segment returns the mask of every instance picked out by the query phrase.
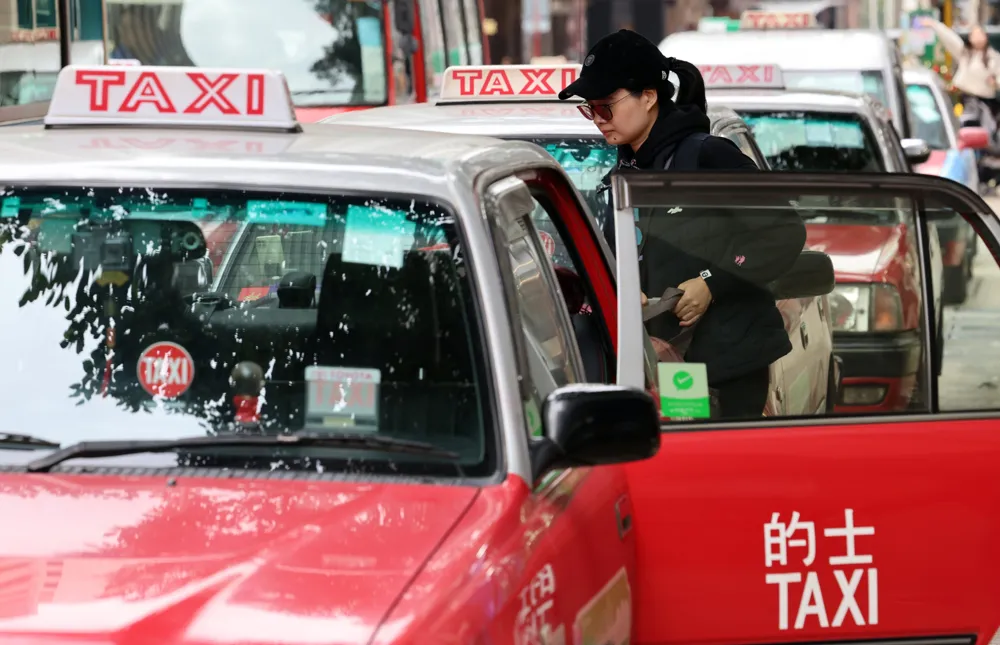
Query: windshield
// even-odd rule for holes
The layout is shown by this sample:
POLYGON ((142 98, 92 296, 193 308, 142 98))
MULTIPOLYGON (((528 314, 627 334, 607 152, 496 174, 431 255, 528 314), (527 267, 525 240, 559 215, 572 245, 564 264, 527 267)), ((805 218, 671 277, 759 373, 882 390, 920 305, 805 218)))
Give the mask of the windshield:
MULTIPOLYGON (((495 461, 476 320, 454 220, 443 208, 421 201, 170 190, 122 187, 111 189, 16 189, 0 193, 0 331, 0 363, 8 367, 0 378, 5 404, 0 431, 30 434, 61 444, 104 439, 166 439, 234 431, 243 388, 230 379, 235 372, 257 369, 263 374, 258 431, 273 434, 297 431, 366 433, 425 442, 459 455, 464 474, 487 472, 495 461)), ((286 452, 277 467, 273 450, 238 448, 241 459, 260 458, 254 468, 363 468, 368 472, 456 474, 455 464, 424 456, 301 446, 286 452)), ((233 465, 220 456, 214 465, 233 465)))
POLYGON ((171 65, 234 68, 279 69, 286 75, 295 106, 383 105, 387 100, 386 60, 382 3, 378 1, 335 0, 140 0, 107 0, 109 58, 137 60, 146 65, 171 65))
POLYGON ((790 89, 813 89, 842 91, 860 94, 866 94, 879 101, 887 108, 891 107, 888 99, 884 77, 880 71, 823 71, 813 70, 806 72, 797 72, 785 71, 783 75, 786 87, 790 89))
POLYGON ((915 118, 915 137, 925 140, 932 149, 943 150, 950 148, 945 123, 933 93, 929 86, 917 84, 911 84, 906 86, 907 101, 915 118))
MULTIPOLYGON (((793 111, 781 112, 761 112, 741 111, 740 115, 750 127, 760 148, 773 170, 815 172, 884 172, 884 163, 870 128, 860 116, 853 114, 793 111)), ((869 196, 863 200, 838 197, 836 204, 825 201, 832 198, 822 197, 818 203, 801 202, 803 216, 811 222, 853 222, 860 219, 873 224, 896 224, 900 218, 893 216, 892 207, 869 196)))

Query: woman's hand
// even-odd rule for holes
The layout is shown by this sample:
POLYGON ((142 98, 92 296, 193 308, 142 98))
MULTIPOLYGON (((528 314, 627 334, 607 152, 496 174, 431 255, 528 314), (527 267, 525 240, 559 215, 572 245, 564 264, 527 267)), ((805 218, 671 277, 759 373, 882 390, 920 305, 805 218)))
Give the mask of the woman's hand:
POLYGON ((696 323, 707 309, 712 300, 711 291, 703 278, 699 277, 681 283, 678 288, 684 292, 673 311, 680 321, 682 327, 690 326, 696 323))
POLYGON ((641 304, 644 308, 648 303, 648 299, 646 295, 642 292, 641 293, 641 304))

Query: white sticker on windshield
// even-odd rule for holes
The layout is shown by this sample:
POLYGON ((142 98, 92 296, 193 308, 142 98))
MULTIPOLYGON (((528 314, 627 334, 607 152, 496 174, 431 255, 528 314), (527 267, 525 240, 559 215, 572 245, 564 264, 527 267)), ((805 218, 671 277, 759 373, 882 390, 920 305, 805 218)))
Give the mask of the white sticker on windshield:
POLYGON ((306 416, 309 423, 331 428, 350 428, 355 431, 359 430, 376 431, 378 427, 378 409, 379 387, 381 380, 380 370, 363 368, 311 366, 305 370, 307 385, 306 416))
POLYGON ((348 206, 343 246, 343 261, 346 262, 398 268, 402 267, 405 252, 411 247, 414 241, 415 223, 407 219, 404 213, 381 207, 352 206, 348 206))

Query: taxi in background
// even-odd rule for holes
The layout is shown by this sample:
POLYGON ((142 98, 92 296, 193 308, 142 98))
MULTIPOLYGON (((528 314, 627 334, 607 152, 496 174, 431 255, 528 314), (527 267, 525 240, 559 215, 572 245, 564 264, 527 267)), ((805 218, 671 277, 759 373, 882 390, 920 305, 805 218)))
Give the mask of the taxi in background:
MULTIPOLYGON (((390 107, 332 116, 320 123, 365 125, 427 131, 481 135, 531 141, 545 147, 565 169, 597 218, 605 217, 608 194, 601 190, 601 179, 617 165, 617 150, 605 141, 591 121, 582 118, 575 105, 558 100, 558 92, 577 77, 579 65, 529 66, 471 66, 447 68, 439 100, 423 104, 390 107)), ((779 298, 778 303, 793 350, 771 367, 771 391, 765 412, 766 416, 813 415, 832 409, 837 396, 841 368, 833 355, 831 314, 825 293, 830 289, 823 285, 821 294, 797 289, 796 297, 779 298)), ((712 134, 730 139, 763 170, 769 167, 746 124, 734 111, 711 100, 708 107, 712 134)), ((552 226, 542 209, 537 210, 536 226, 545 234, 555 263, 572 268, 572 260, 562 252, 561 233, 552 226)))
MULTIPOLYGON (((924 356, 921 282, 917 278, 923 269, 917 259, 918 241, 911 214, 884 209, 847 208, 836 211, 804 209, 808 248, 830 254, 838 283, 830 297, 834 334, 834 351, 843 361, 843 382, 837 407, 839 411, 861 410, 891 412, 906 409, 915 399, 924 401, 926 384, 918 381, 924 356)), ((930 152, 923 140, 900 142, 883 105, 865 94, 788 88, 785 71, 776 65, 711 65, 695 60, 705 78, 708 100, 731 107, 751 126, 756 140, 773 169, 812 172, 863 172, 906 173, 912 164, 926 161, 930 152)), ((941 263, 939 246, 932 244, 932 284, 936 286, 934 311, 940 312, 935 329, 940 329, 941 263)))
POLYGON ((982 535, 995 527, 996 494, 988 484, 1000 455, 995 414, 940 416, 936 398, 920 414, 719 422, 704 417, 662 425, 646 391, 657 390, 660 411, 697 407, 709 397, 702 364, 659 364, 653 380, 645 356, 633 208, 654 208, 657 217, 692 216, 707 206, 800 217, 791 201, 869 196, 892 208, 907 199, 921 219, 933 216, 924 205, 974 218, 988 248, 1000 249, 996 219, 979 196, 936 177, 777 173, 628 173, 614 177, 611 193, 619 249, 614 258, 563 169, 537 145, 479 137, 337 126, 298 127, 281 76, 264 70, 67 68, 60 73, 45 126, 13 126, 0 133, 0 321, 4 435, 0 435, 0 515, 18 530, 0 531, 0 640, 12 642, 340 645, 428 643, 502 645, 548 642, 643 644, 896 641, 969 644, 997 637, 999 583, 981 572, 1000 566, 1000 550, 982 535), (537 200, 547 203, 573 259, 613 375, 588 384, 563 291, 531 217, 537 200), (221 265, 238 267, 233 290, 278 275, 276 293, 244 302, 174 284, 175 268, 208 252, 199 221, 236 220, 241 232, 221 265))
POLYGON ((755 11, 744 15, 738 31, 714 33, 692 31, 676 32, 666 37, 659 46, 664 55, 679 58, 700 65, 730 65, 733 61, 766 63, 782 67, 788 88, 801 90, 824 89, 868 94, 883 104, 888 110, 891 121, 902 139, 913 137, 914 124, 903 91, 901 56, 895 44, 885 33, 875 30, 801 28, 807 26, 797 22, 789 24, 782 21, 780 12, 770 18, 766 12, 755 11))
MULTIPOLYGON (((960 126, 954 112, 954 106, 940 75, 922 66, 904 68, 907 97, 916 128, 915 135, 927 142, 930 152, 929 159, 913 167, 917 172, 945 177, 958 182, 976 191, 980 190, 979 170, 976 151, 989 148, 989 133, 984 127, 960 126)), ((970 225, 959 217, 953 220, 936 222, 942 251, 943 273, 943 299, 946 304, 961 304, 966 300, 977 249, 975 232, 970 225)))

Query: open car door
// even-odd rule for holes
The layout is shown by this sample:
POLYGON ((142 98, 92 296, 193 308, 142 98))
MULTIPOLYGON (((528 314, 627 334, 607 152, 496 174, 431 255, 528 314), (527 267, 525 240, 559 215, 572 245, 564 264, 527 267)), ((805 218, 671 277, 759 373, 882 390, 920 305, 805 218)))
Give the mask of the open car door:
MULTIPOLYGON (((661 261, 671 252, 730 280, 700 321, 688 355, 710 356, 708 364, 674 364, 661 369, 658 386, 665 413, 662 447, 656 458, 627 465, 638 551, 634 643, 768 643, 789 642, 996 643, 1000 617, 1000 507, 1000 415, 994 402, 984 406, 969 389, 941 387, 942 378, 974 369, 1000 373, 1000 362, 982 365, 1000 335, 981 337, 960 363, 949 364, 933 303, 927 246, 936 220, 961 215, 976 229, 985 257, 998 258, 1000 231, 997 218, 981 198, 957 183, 925 175, 766 173, 637 173, 621 173, 614 178, 619 296, 619 374, 621 383, 643 387, 641 324, 654 336, 662 333, 643 320, 640 292, 658 296, 657 270, 677 270, 678 262, 661 261), (752 291, 750 283, 768 273, 754 253, 763 250, 784 264, 781 235, 794 235, 796 221, 848 236, 884 236, 886 226, 907 237, 916 253, 902 261, 915 288, 905 299, 888 287, 837 284, 826 299, 834 318, 861 320, 834 333, 833 347, 867 348, 850 359, 870 361, 872 370, 895 361, 911 372, 911 405, 904 415, 702 418, 710 409, 695 402, 708 396, 720 358, 713 348, 752 355, 760 335, 749 331, 755 321, 707 324, 713 307, 729 309, 752 291)), ((893 259, 876 253, 839 260, 881 266, 893 259)))

